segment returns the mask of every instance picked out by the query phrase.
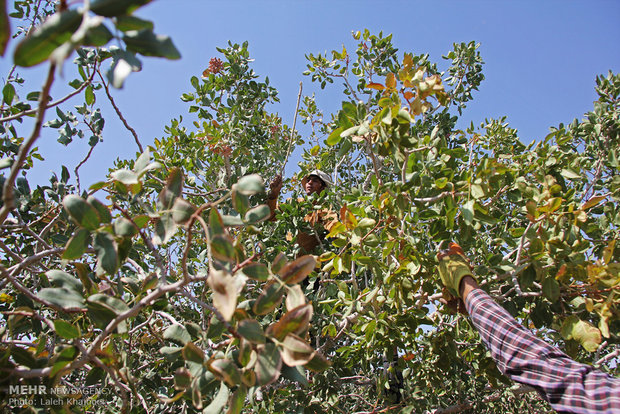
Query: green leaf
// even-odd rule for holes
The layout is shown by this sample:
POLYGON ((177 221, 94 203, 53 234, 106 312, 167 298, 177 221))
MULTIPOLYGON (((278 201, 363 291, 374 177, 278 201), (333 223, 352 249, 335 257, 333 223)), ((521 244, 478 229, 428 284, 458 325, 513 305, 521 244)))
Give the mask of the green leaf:
POLYGON ((578 179, 582 176, 572 170, 570 169, 562 169, 560 173, 562 176, 568 179, 578 179))
POLYGON ((225 234, 226 231, 223 223, 222 218, 216 208, 211 208, 209 215, 209 230, 210 236, 221 234, 225 234))
POLYGON ((126 169, 120 169, 111 173, 111 177, 115 180, 120 182, 126 185, 134 185, 139 183, 139 179, 138 174, 133 171, 126 169))
POLYGON ((161 57, 174 60, 181 58, 181 55, 174 45, 170 37, 162 35, 157 35, 147 28, 139 31, 130 31, 126 32, 123 38, 128 50, 147 56, 161 57))
POLYGON ((2 91, 3 97, 3 102, 10 106, 12 103, 16 93, 15 88, 12 83, 6 83, 2 91))
POLYGON ((45 274, 53 285, 57 287, 69 289, 81 294, 83 290, 83 285, 81 281, 70 274, 60 270, 48 270, 45 274))
POLYGON ((177 390, 185 390, 190 388, 192 380, 191 372, 185 367, 180 367, 175 370, 174 377, 174 388, 177 390))
POLYGON ((54 14, 46 20, 28 36, 18 44, 14 52, 14 63, 19 66, 30 67, 38 64, 46 60, 54 50, 69 40, 73 34, 78 28, 82 20, 82 13, 74 9, 70 9, 62 12, 54 14))
POLYGON ((5 51, 11 35, 11 31, 10 26, 9 17, 7 13, 7 9, 6 0, 0 0, 0 56, 4 56, 5 51))
POLYGON ((335 129, 328 137, 325 143, 329 146, 333 146, 338 144, 341 140, 342 139, 341 134, 344 130, 341 126, 340 128, 335 129))
POLYGON ((549 208, 548 210, 549 212, 553 212, 559 209, 563 201, 561 197, 556 197, 549 200, 548 207, 549 208))
POLYGON ((471 187, 471 194, 474 199, 479 199, 483 197, 484 197, 484 192, 483 187, 477 184, 472 184, 471 187))
POLYGON ((310 362, 314 356, 316 352, 306 341, 295 335, 289 334, 282 342, 282 350, 281 354, 283 362, 288 366, 292 367, 304 365, 310 362))
POLYGON ((73 220, 79 225, 89 230, 94 230, 99 226, 100 222, 98 213, 96 209, 84 199, 74 194, 69 194, 63 200, 63 206, 73 220))
POLYGON ((164 339, 166 339, 182 345, 184 345, 191 341, 191 338, 189 333, 185 327, 181 325, 175 323, 166 329, 163 334, 164 339))
POLYGON ((109 274, 114 274, 119 265, 119 261, 116 242, 112 236, 108 233, 102 232, 96 232, 93 242, 93 246, 97 254, 97 271, 104 271, 109 274))
POLYGON ((591 197, 588 201, 584 203, 581 209, 586 210, 591 208, 599 204, 599 203, 607 198, 606 194, 605 196, 595 196, 591 197))
POLYGON ((124 237, 132 237, 137 234, 138 230, 134 224, 129 220, 123 217, 120 217, 114 221, 114 233, 119 236, 124 237))
POLYGON ((95 103, 96 99, 92 85, 88 85, 85 90, 85 101, 87 105, 92 105, 95 103))
POLYGON ((284 268, 287 263, 287 259, 283 252, 279 252, 277 256, 274 259, 271 266, 271 270, 278 275, 280 271, 284 268))
POLYGON ((148 223, 150 222, 151 218, 147 215, 139 215, 132 218, 133 221, 138 228, 141 229, 145 228, 148 223))
POLYGON ((245 213, 244 221, 248 223, 253 224, 261 222, 267 219, 271 216, 271 211, 268 205, 263 204, 250 209, 245 213))
POLYGON ((263 180, 260 175, 256 174, 253 174, 242 177, 233 187, 232 190, 233 192, 237 191, 241 194, 248 196, 264 192, 264 184, 263 180))
POLYGON ((90 232, 85 229, 78 229, 74 234, 69 240, 66 245, 65 250, 62 255, 62 260, 74 260, 82 256, 85 252, 88 246, 89 241, 90 237, 90 232))
POLYGON ((545 248, 544 242, 541 238, 536 238, 530 241, 529 254, 534 255, 544 252, 545 248))
POLYGON ((259 344, 263 344, 266 342, 266 338, 260 323, 255 320, 251 319, 245 319, 240 321, 237 327, 237 332, 244 338, 253 343, 259 344))
POLYGON ((588 352, 595 352, 598 348, 602 340, 601 331, 586 321, 581 320, 575 315, 571 315, 563 322, 560 332, 564 338, 577 340, 588 352))
POLYGON ((359 132, 357 131, 361 128, 357 125, 347 129, 340 133, 340 138, 344 138, 354 134, 354 133, 359 132))
POLYGON ((89 27, 81 43, 86 46, 100 47, 105 45, 114 38, 114 36, 107 27, 103 24, 99 22, 89 27))
POLYGON ((182 198, 178 197, 175 201, 172 210, 172 217, 175 222, 179 224, 186 223, 191 217, 196 210, 196 207, 182 198))
POLYGON ((99 217, 100 222, 105 223, 111 223, 112 217, 108 207, 94 197, 93 196, 89 196, 86 201, 96 209, 99 217))
POLYGON ((317 265, 316 257, 311 255, 305 255, 298 258, 284 267, 279 273, 282 277, 282 280, 288 284, 294 284, 299 283, 305 279, 317 265))
POLYGON ((222 379, 232 388, 241 383, 241 373, 239 369, 232 360, 224 358, 212 360, 209 364, 209 370, 215 374, 218 377, 222 379))
POLYGON ((525 268, 520 278, 520 282, 522 289, 526 289, 532 286, 532 285, 536 279, 537 275, 534 265, 530 264, 529 266, 525 268))
POLYGON ((244 385, 240 385, 236 390, 230 398, 229 409, 226 414, 241 414, 244 405, 247 393, 247 389, 244 385))
POLYGON ((142 67, 141 61, 132 53, 128 51, 115 51, 112 65, 106 74, 108 79, 114 88, 121 89, 125 80, 131 73, 140 71, 142 67))
POLYGON ((66 309, 75 308, 83 308, 84 304, 84 298, 78 293, 76 291, 65 288, 43 288, 36 296, 55 305, 66 309))
POLYGON ((50 377, 53 377, 59 372, 66 366, 76 358, 79 353, 78 348, 74 346, 70 346, 65 348, 54 356, 52 368, 49 374, 50 377))
POLYGON ((309 383, 306 377, 306 373, 305 368, 301 366, 291 367, 286 365, 282 367, 281 373, 283 377, 291 381, 297 382, 304 386, 308 386, 309 383))
POLYGON ((279 321, 270 326, 267 333, 275 338, 282 341, 289 333, 300 334, 304 333, 308 329, 309 323, 313 313, 313 308, 311 304, 303 304, 289 311, 281 317, 279 321))
POLYGON ((87 299, 87 303, 90 309, 100 310, 103 309, 107 310, 111 312, 117 316, 129 310, 128 306, 125 302, 120 299, 106 294, 99 293, 89 296, 87 299))
POLYGON ((155 224, 155 236, 153 240, 156 245, 160 245, 166 243, 175 233, 177 229, 177 226, 173 219, 171 214, 167 213, 161 215, 155 224))
POLYGON ((446 186, 448 182, 448 178, 444 177, 442 177, 435 180, 435 185, 436 185, 438 189, 442 189, 446 186))
POLYGON ((138 8, 151 2, 153 0, 96 0, 91 3, 90 8, 96 14, 107 17, 115 17, 130 14, 138 8))
POLYGON ((182 171, 178 168, 173 168, 170 172, 165 185, 158 197, 158 208, 165 210, 170 210, 174 204, 176 198, 180 197, 182 193, 183 183, 183 176, 182 171))
POLYGON ((228 227, 235 226, 242 226, 245 224, 241 218, 240 216, 224 215, 221 217, 223 225, 228 227))
POLYGON ((304 366, 309 369, 315 372, 321 372, 329 368, 331 364, 325 357, 317 352, 310 361, 306 364, 304 366))
POLYGON ((270 275, 269 270, 266 265, 259 263, 252 263, 244 267, 240 270, 244 275, 252 279, 262 281, 266 281, 270 275))
POLYGON ((543 294, 552 302, 558 301, 560 294, 560 288, 558 283, 554 277, 548 277, 543 281, 542 288, 543 294))
POLYGON ((264 386, 269 384, 276 380, 279 376, 282 365, 282 361, 280 353, 275 344, 271 343, 268 343, 258 349, 258 358, 255 370, 257 379, 257 385, 264 386))
POLYGON ((107 374, 102 368, 95 366, 89 370, 86 376, 84 384, 85 386, 89 386, 93 385, 102 384, 107 374))
POLYGON ((204 352, 196 345, 192 341, 188 341, 183 348, 182 353, 183 359, 187 361, 194 362, 201 364, 204 362, 205 356, 204 352))
POLYGON ((14 159, 11 157, 7 157, 0 159, 0 170, 3 169, 11 167, 13 163, 14 159))
POLYGON ((120 30, 124 32, 134 30, 138 30, 147 29, 152 30, 154 27, 153 22, 129 15, 123 15, 116 18, 116 27, 120 30))
POLYGON ((473 223, 474 215, 474 207, 475 201, 473 200, 469 200, 463 205, 461 210, 463 215, 464 222, 470 225, 473 223))
POLYGON ((232 191, 232 202, 235 209, 240 215, 244 215, 248 210, 250 206, 249 196, 242 194, 237 191, 232 191))
POLYGON ((215 397, 208 406, 203 409, 202 414, 221 414, 225 407, 228 401, 229 395, 229 390, 225 383, 222 381, 219 391, 215 397))
POLYGON ((143 153, 139 156, 134 165, 133 171, 134 171, 139 175, 143 174, 144 172, 148 171, 149 167, 151 164, 151 156, 150 151, 147 147, 147 149, 143 151, 143 153))
POLYGON ((289 311, 307 303, 306 298, 300 285, 295 285, 287 289, 287 294, 285 302, 286 307, 289 311))
POLYGON ((173 347, 165 346, 161 348, 160 348, 159 352, 170 362, 172 362, 176 361, 181 354, 182 352, 182 348, 180 347, 173 347))
POLYGON ((284 293, 284 287, 277 282, 272 282, 266 286, 261 294, 258 298, 254 303, 253 308, 254 313, 258 315, 262 315, 266 314, 270 312, 281 303, 284 293))
POLYGON ((71 324, 63 320, 59 319, 54 321, 54 327, 57 334, 62 338, 70 340, 78 338, 80 335, 79 329, 75 327, 71 324))
POLYGON ((238 295, 243 287, 243 283, 242 279, 236 278, 224 271, 211 270, 207 281, 213 292, 212 298, 214 305, 226 321, 230 321, 237 307, 238 295))
POLYGON ((211 248, 211 253, 213 257, 219 260, 226 261, 233 261, 235 258, 235 250, 232 242, 229 236, 221 234, 212 237, 210 242, 211 248))

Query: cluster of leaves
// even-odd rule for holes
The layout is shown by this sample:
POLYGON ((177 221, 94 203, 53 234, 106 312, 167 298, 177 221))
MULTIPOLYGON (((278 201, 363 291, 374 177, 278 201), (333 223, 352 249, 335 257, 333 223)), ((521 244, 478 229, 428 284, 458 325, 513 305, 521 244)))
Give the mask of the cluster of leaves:
POLYGON ((0 309, 4 323, 0 329, 0 368, 7 373, 0 385, 65 385, 111 389, 115 392, 67 396, 60 410, 96 409, 103 400, 111 410, 159 412, 308 412, 461 410, 517 412, 523 409, 549 410, 542 399, 513 388, 492 362, 467 319, 450 313, 439 303, 442 293, 435 270, 437 249, 453 239, 469 253, 482 286, 520 321, 579 360, 613 371, 618 344, 618 197, 619 75, 597 78, 598 102, 584 120, 554 129, 543 141, 525 145, 503 119, 486 121, 480 128, 456 129, 458 118, 482 80, 482 62, 476 43, 458 44, 446 56, 446 70, 428 61, 428 55, 399 54, 388 35, 354 32, 357 49, 351 56, 345 47, 328 55, 308 55, 308 75, 323 87, 341 79, 345 100, 340 111, 325 123, 314 99, 306 96, 300 114, 312 124, 317 144, 305 151, 301 173, 285 184, 292 190, 300 177, 316 167, 329 172, 337 184, 321 194, 281 204, 274 220, 265 200, 263 179, 277 174, 301 138, 266 108, 277 101, 277 91, 253 72, 247 44, 226 46, 181 98, 189 104, 189 126, 180 118, 171 120, 165 135, 144 151, 137 137, 138 159, 118 162, 105 182, 95 183, 86 192, 71 183, 67 167, 47 185, 31 189, 27 179, 16 176, 38 158, 32 143, 38 138, 45 110, 55 106, 58 119, 49 122, 64 143, 85 135, 73 113, 60 104, 84 91, 84 104, 75 108, 96 142, 104 136, 103 119, 94 105, 100 92, 114 102, 99 68, 102 59, 114 59, 108 81, 117 87, 136 64, 135 53, 176 58, 170 40, 153 34, 151 25, 129 14, 146 1, 97 0, 87 10, 62 8, 16 47, 15 63, 32 64, 49 59, 53 68, 77 47, 75 93, 63 100, 49 101, 49 86, 30 98, 39 100, 34 110, 18 98, 16 77, 9 77, 3 91, 2 165, 11 169, 4 179, 0 232, 0 309), (293 241, 298 233, 314 235, 320 243, 316 251, 303 255, 293 241), (124 50, 103 47, 109 40, 105 17, 123 34, 124 50), (21 140, 13 124, 35 114, 32 137, 21 140), (331 217, 328 229, 320 224, 323 217, 331 217))
MULTIPOLYGON (((463 378, 474 373, 477 382, 496 386, 506 381, 481 349, 471 352, 475 339, 470 325, 436 310, 441 293, 435 272, 435 252, 449 240, 455 240, 465 248, 485 289, 522 322, 578 360, 590 363, 612 360, 617 353, 618 299, 618 216, 616 207, 619 193, 616 155, 618 144, 618 75, 597 78, 598 102, 584 120, 554 129, 543 141, 525 146, 504 120, 487 120, 480 129, 457 130, 452 108, 461 111, 482 79, 476 43, 458 44, 446 57, 452 65, 442 74, 422 56, 404 55, 401 64, 393 58, 375 72, 356 70, 378 56, 396 53, 385 41, 365 32, 355 62, 344 52, 332 52, 332 58, 311 56, 309 74, 322 83, 321 75, 341 80, 355 101, 343 101, 342 110, 325 126, 327 146, 319 152, 305 152, 307 161, 338 176, 337 194, 346 211, 328 235, 335 252, 322 255, 321 280, 334 285, 323 309, 322 334, 337 340, 338 351, 329 355, 334 365, 346 370, 345 378, 367 378, 372 385, 364 395, 370 401, 394 386, 386 369, 376 390, 377 368, 394 355, 413 355, 391 363, 406 377, 398 385, 413 411, 457 403, 465 398, 457 390, 468 391, 463 378), (451 397, 432 402, 424 389, 444 388, 451 397), (430 103, 420 89, 436 92, 436 105, 430 103), (432 360, 445 362, 440 374, 436 373, 432 360), (357 101, 363 90, 375 92, 364 101, 357 101), (426 83, 422 88, 411 80, 426 83), (450 91, 441 84, 454 85, 450 91), (439 81, 448 73, 447 82, 439 81)), ((365 406, 358 398, 360 387, 351 392, 354 407, 365 406)), ((490 395, 482 392, 467 399, 481 401, 490 395)), ((386 398, 374 399, 376 404, 386 404, 386 398)))

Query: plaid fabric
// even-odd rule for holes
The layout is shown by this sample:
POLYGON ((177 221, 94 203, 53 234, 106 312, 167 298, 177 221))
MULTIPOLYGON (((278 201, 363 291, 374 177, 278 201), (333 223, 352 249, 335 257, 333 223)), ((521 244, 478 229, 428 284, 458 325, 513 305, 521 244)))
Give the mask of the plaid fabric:
POLYGON ((483 341, 490 350, 499 369, 512 380, 533 387, 559 412, 583 413, 620 413, 620 378, 614 378, 588 365, 575 362, 564 353, 537 337, 521 325, 504 309, 495 302, 487 293, 480 289, 476 289, 468 295, 466 305, 472 321, 483 341))

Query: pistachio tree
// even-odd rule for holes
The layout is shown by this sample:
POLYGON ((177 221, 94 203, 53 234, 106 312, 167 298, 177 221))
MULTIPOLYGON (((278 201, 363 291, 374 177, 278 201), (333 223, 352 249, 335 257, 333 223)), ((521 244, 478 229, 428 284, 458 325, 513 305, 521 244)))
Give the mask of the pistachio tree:
POLYGON ((83 2, 17 1, 2 7, 2 47, 12 35, 19 39, 12 58, 15 64, 5 82, 1 107, 2 203, 0 210, 0 365, 3 408, 26 411, 163 412, 488 412, 549 411, 550 407, 531 390, 512 383, 499 372, 467 318, 451 311, 436 273, 436 252, 452 240, 467 250, 480 285, 523 324, 576 359, 616 374, 618 353, 618 196, 618 76, 612 73, 596 78, 597 103, 584 119, 556 127, 538 141, 523 144, 504 119, 492 119, 463 130, 459 120, 483 79, 482 60, 476 42, 455 44, 440 63, 431 62, 428 55, 397 51, 389 35, 354 32, 351 46, 323 54, 308 54, 307 77, 322 88, 341 86, 342 108, 326 117, 320 109, 321 95, 303 97, 297 112, 310 131, 305 138, 271 111, 279 102, 276 89, 252 70, 248 43, 225 45, 179 92, 188 113, 174 114, 162 137, 139 137, 114 100, 114 90, 142 66, 140 56, 181 58, 171 38, 155 33, 155 24, 138 17, 145 0, 96 0, 83 2), (62 166, 46 185, 29 182, 27 171, 43 157, 34 145, 43 132, 55 134, 64 146, 87 136, 92 149, 105 135, 105 121, 97 103, 107 100, 135 139, 136 157, 110 166, 95 165, 90 152, 73 166, 62 166), (266 204, 266 182, 281 172, 297 146, 303 151, 299 174, 285 180, 285 189, 293 194, 273 212, 266 204), (298 181, 315 167, 329 173, 336 184, 321 194, 298 198, 298 181), (33 403, 13 405, 9 400, 20 386, 68 387, 78 390, 51 403, 26 387, 33 403), (74 66, 78 77, 67 84, 73 91, 57 101, 48 97, 58 66, 74 66), (37 82, 19 76, 21 66, 49 65, 43 89, 28 90, 37 82), (106 182, 80 183, 80 168, 110 168, 106 182), (299 231, 317 237, 318 248, 304 253, 294 241, 299 231), (43 124, 44 113, 56 113, 56 118, 43 124), (26 139, 20 135, 25 125, 32 129, 26 139), (9 15, 20 24, 10 31, 9 15))

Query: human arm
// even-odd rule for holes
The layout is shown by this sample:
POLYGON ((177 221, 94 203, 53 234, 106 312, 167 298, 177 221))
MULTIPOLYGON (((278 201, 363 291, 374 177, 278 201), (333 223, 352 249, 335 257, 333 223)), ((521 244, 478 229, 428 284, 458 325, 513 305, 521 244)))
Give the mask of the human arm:
MULTIPOLYGON (((620 379, 612 377, 588 365, 576 362, 558 349, 539 338, 520 324, 485 292, 480 288, 472 275, 465 275, 459 281, 459 295, 463 300, 472 322, 491 354, 501 372, 514 381, 533 387, 559 412, 583 413, 595 412, 608 413, 620 413, 620 379)), ((443 256, 440 260, 451 260, 449 256, 443 256)))
POLYGON ((277 208, 278 200, 281 191, 282 185, 282 175, 276 175, 270 184, 270 190, 267 196, 267 205, 269 206, 271 214, 270 215, 269 220, 274 221, 277 208))

